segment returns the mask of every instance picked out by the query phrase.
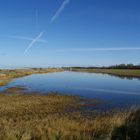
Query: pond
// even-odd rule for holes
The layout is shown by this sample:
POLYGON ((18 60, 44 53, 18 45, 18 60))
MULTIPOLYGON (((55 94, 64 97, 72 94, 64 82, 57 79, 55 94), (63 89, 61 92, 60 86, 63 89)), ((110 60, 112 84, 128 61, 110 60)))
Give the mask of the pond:
POLYGON ((0 90, 11 87, 16 86, 24 86, 30 90, 33 91, 38 91, 44 93, 55 91, 66 94, 77 95, 84 97, 92 98, 96 98, 103 101, 104 103, 103 107, 107 108, 118 107, 140 104, 140 80, 135 78, 130 78, 132 79, 118 77, 105 74, 86 73, 80 72, 74 72, 64 71, 66 72, 62 72, 43 74, 36 74, 20 78, 14 79, 7 85, 2 87, 0 87, 1 89, 0 90))

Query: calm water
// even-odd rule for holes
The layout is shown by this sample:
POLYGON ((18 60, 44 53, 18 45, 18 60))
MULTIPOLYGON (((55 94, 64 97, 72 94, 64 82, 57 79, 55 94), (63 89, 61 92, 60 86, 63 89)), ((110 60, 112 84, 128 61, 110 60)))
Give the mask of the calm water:
POLYGON ((1 90, 5 88, 16 86, 24 86, 28 88, 29 90, 33 91, 37 91, 45 93, 47 92, 56 91, 61 92, 67 94, 79 95, 84 97, 97 98, 105 101, 105 107, 117 107, 130 105, 135 104, 140 104, 140 80, 138 79, 123 79, 121 78, 108 75, 90 73, 72 72, 57 72, 59 73, 42 74, 38 74, 25 77, 12 80, 7 86, 1 87, 0 88, 1 90))

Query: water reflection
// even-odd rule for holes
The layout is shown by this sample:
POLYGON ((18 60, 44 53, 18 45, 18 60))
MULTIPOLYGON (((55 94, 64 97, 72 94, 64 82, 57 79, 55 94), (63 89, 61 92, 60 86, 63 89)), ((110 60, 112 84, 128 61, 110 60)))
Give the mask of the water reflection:
POLYGON ((108 74, 108 75, 116 77, 123 79, 126 79, 131 80, 136 79, 140 80, 140 78, 136 77, 132 76, 134 77, 130 76, 123 76, 112 74, 108 74))
POLYGON ((107 103, 106 106, 114 107, 130 105, 136 104, 140 104, 140 82, 138 79, 134 78, 128 78, 128 77, 104 74, 87 73, 79 72, 71 72, 65 71, 67 72, 62 72, 46 74, 38 74, 20 78, 12 80, 8 85, 9 86, 0 87, 0 90, 11 87, 18 86, 22 86, 26 87, 32 91, 38 91, 44 93, 46 93, 54 91, 60 92, 66 94, 79 95, 85 97, 91 98, 95 98, 103 100, 107 103))

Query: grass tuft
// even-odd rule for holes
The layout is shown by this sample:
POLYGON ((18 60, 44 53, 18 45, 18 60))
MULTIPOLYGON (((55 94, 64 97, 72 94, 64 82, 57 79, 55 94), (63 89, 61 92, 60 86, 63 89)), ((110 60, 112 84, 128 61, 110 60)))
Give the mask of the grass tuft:
POLYGON ((34 94, 26 95, 20 94, 0 95, 0 140, 120 140, 131 139, 135 138, 136 140, 140 138, 139 134, 140 130, 140 107, 135 107, 128 109, 130 110, 118 111, 112 111, 99 113, 98 115, 94 114, 94 109, 91 117, 86 117, 84 113, 84 116, 81 108, 85 107, 81 103, 81 98, 73 96, 51 93, 53 94, 44 95, 34 94))

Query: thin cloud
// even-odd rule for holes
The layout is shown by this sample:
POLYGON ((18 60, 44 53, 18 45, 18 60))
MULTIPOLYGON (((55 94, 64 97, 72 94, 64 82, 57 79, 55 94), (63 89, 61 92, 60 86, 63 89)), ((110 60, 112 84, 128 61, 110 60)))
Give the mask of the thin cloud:
POLYGON ((37 42, 38 42, 39 39, 43 36, 44 32, 41 32, 39 35, 32 40, 25 50, 24 53, 25 55, 29 50, 29 48, 30 50, 32 46, 37 42))
POLYGON ((137 51, 135 50, 140 51, 140 47, 122 47, 120 48, 91 48, 83 49, 81 48, 77 49, 79 48, 75 49, 66 49, 54 50, 57 52, 96 52, 101 51, 102 52, 117 51, 137 51))
POLYGON ((64 0, 64 1, 58 10, 55 14, 51 19, 51 23, 55 21, 59 16, 66 6, 70 1, 71 0, 64 0))
MULTIPOLYGON (((16 39, 29 41, 33 41, 33 38, 21 36, 7 36, 10 38, 16 39)), ((47 43, 47 41, 42 39, 40 39, 36 42, 45 43, 47 43)))

